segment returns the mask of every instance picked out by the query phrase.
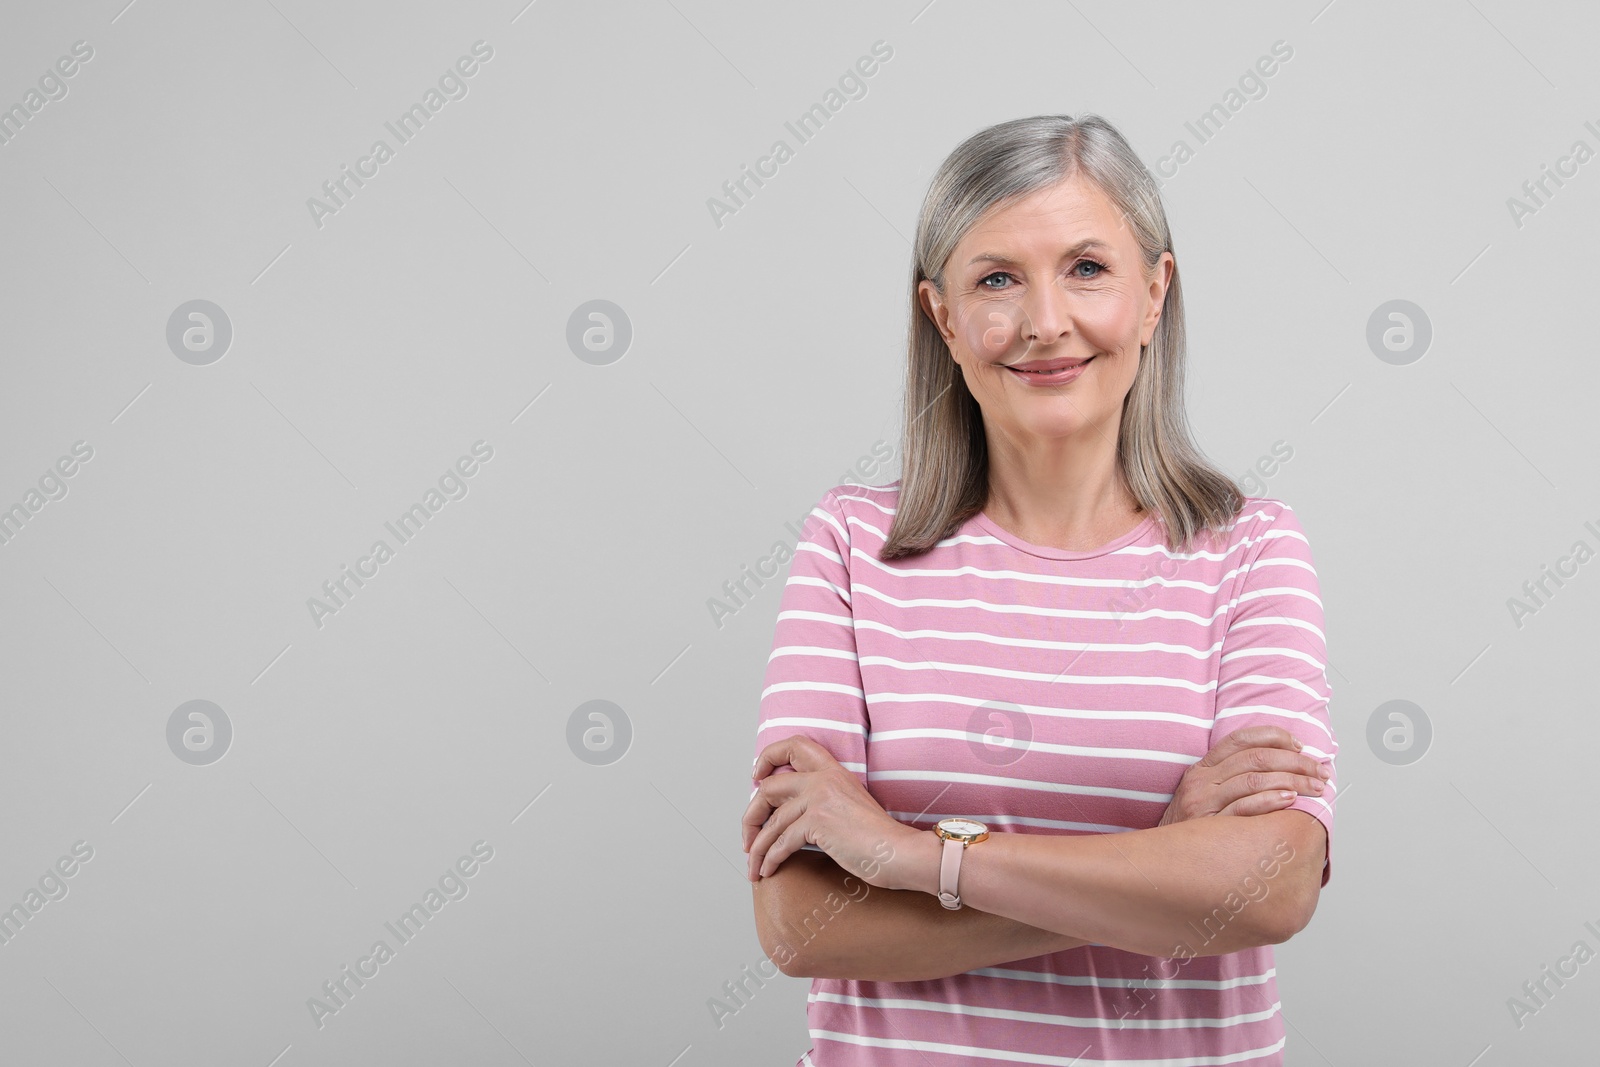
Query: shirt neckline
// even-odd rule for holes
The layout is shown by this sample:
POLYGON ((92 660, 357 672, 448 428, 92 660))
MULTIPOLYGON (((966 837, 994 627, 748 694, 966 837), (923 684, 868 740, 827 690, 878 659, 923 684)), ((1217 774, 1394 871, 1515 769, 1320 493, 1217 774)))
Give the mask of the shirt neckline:
POLYGON ((1039 545, 1026 541, 1004 529, 989 516, 985 510, 981 510, 973 516, 973 521, 994 537, 1016 549, 1038 557, 1059 560, 1080 560, 1093 558, 1110 553, 1139 539, 1154 526, 1158 516, 1152 510, 1142 522, 1124 534, 1103 545, 1086 550, 1075 551, 1057 547, 1039 545))

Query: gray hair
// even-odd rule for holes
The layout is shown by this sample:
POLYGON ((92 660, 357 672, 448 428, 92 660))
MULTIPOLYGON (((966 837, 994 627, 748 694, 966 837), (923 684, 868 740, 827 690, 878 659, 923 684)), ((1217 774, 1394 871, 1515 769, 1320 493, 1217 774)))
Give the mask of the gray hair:
MULTIPOLYGON (((914 244, 900 492, 893 522, 879 558, 885 561, 926 552, 985 506, 988 493, 988 453, 981 411, 940 333, 920 306, 918 286, 926 278, 943 294, 945 264, 964 234, 991 209, 1081 174, 1103 192, 1126 219, 1139 245, 1147 277, 1173 243, 1155 180, 1118 130, 1098 114, 1034 116, 986 127, 960 144, 941 164, 923 201, 914 244)), ((1206 530, 1223 530, 1234 521, 1246 497, 1234 481, 1210 464, 1194 443, 1184 405, 1185 329, 1179 272, 1175 261, 1159 321, 1124 402, 1117 449, 1118 469, 1141 510, 1154 511, 1163 522, 1168 549, 1182 550, 1206 530)))

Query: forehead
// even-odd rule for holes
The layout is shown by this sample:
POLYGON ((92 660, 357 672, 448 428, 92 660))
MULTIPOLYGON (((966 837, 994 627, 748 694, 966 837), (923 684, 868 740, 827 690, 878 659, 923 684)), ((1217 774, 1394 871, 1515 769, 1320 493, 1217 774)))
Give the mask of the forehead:
POLYGON ((1032 259, 1053 261, 1070 250, 1074 254, 1092 251, 1133 255, 1138 244, 1118 208, 1097 185, 1076 173, 1064 181, 992 208, 969 229, 957 246, 951 260, 958 269, 974 262, 1015 262, 1032 259))

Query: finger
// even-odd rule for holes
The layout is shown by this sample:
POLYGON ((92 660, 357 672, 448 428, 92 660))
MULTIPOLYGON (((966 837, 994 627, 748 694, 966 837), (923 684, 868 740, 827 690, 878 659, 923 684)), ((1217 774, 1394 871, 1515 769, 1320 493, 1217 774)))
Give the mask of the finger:
POLYGON ((741 819, 741 829, 742 849, 747 853, 756 834, 767 820, 779 801, 769 792, 763 792, 762 785, 757 783, 741 819))
POLYGON ((1247 816, 1263 814, 1284 808, 1293 803, 1297 794, 1288 790, 1272 790, 1241 798, 1224 807, 1218 814, 1247 816))
POLYGON ((748 852, 750 843, 775 810, 787 799, 795 795, 802 787, 801 776, 797 774, 782 774, 762 780, 747 806, 741 819, 741 835, 748 852))
MULTIPOLYGON (((748 806, 741 818, 741 829, 742 851, 748 854, 752 840, 759 831, 761 825, 751 822, 755 815, 748 806)), ((757 794, 752 794, 752 804, 757 798, 757 794)), ((762 817, 762 822, 765 823, 765 817, 762 817)))
MULTIPOLYGON (((779 767, 766 778, 762 778, 762 782, 780 779, 794 772, 794 768, 786 765, 779 767)), ((749 842, 754 837, 754 832, 747 823, 742 828, 743 847, 748 851, 749 842)), ((760 820, 766 818, 764 813, 753 825, 757 830, 761 824, 760 820)), ((751 803, 754 804, 757 794, 753 794, 751 803)), ((758 790, 762 783, 755 783, 758 790)), ((751 814, 747 808, 747 817, 751 814)))
POLYGON ((750 772, 750 777, 758 782, 782 766, 793 765, 795 751, 807 744, 817 744, 804 734, 790 734, 790 736, 766 746, 755 760, 755 770, 750 772))
POLYGON ((792 824, 776 837, 764 856, 759 872, 761 877, 766 877, 776 872, 784 861, 802 849, 810 837, 810 826, 812 821, 808 813, 803 812, 792 824))
POLYGON ((764 748, 758 757, 752 776, 753 780, 761 781, 777 769, 786 765, 798 770, 816 770, 833 757, 818 743, 803 735, 797 734, 772 743, 764 748))
POLYGON ((1298 751, 1302 746, 1292 734, 1280 727, 1268 725, 1261 725, 1241 728, 1227 735, 1212 748, 1199 762, 1206 766, 1214 766, 1235 753, 1253 747, 1277 748, 1298 751))
POLYGON ((748 853, 753 839, 775 809, 775 804, 770 802, 759 790, 752 797, 741 818, 741 835, 744 852, 748 853))
POLYGON ((755 839, 751 847, 747 872, 752 882, 772 874, 795 849, 793 841, 798 835, 789 831, 805 812, 802 800, 795 800, 781 805, 755 839))
POLYGON ((1224 798, 1222 804, 1229 803, 1250 795, 1270 790, 1291 790, 1300 795, 1321 796, 1327 788, 1321 780, 1287 772, 1272 771, 1268 772, 1248 771, 1225 780, 1219 787, 1219 795, 1224 798))
POLYGON ((751 775, 753 781, 759 782, 764 779, 776 769, 788 763, 787 751, 792 738, 787 738, 770 744, 764 747, 758 756, 751 775))
POLYGON ((1193 781, 1189 786, 1180 807, 1178 821, 1198 815, 1220 813, 1236 802, 1259 793, 1288 790, 1299 794, 1303 785, 1305 795, 1318 795, 1311 789, 1310 780, 1287 772, 1245 771, 1224 777, 1193 781))
POLYGON ((1215 766, 1213 777, 1220 778, 1242 773, 1249 770, 1270 771, 1284 771, 1299 774, 1307 778, 1321 778, 1320 770, 1326 765, 1304 753, 1269 747, 1255 747, 1234 753, 1215 766))

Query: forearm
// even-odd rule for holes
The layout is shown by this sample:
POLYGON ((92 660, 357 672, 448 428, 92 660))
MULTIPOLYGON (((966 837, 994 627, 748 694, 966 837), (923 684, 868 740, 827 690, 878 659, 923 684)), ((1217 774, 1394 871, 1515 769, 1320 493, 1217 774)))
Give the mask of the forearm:
POLYGON ((844 871, 827 855, 803 849, 787 858, 779 869, 753 886, 758 935, 765 951, 784 973, 797 976, 885 981, 913 981, 934 979, 1087 944, 1078 937, 1049 931, 971 907, 948 911, 930 893, 877 888, 844 871))
MULTIPOLYGON (((964 904, 1029 925, 1142 954, 1162 957, 1214 955, 1286 940, 1308 921, 1317 897, 1326 841, 1319 823, 1306 813, 1285 810, 1258 816, 1216 816, 1131 832, 1073 836, 997 833, 965 850, 958 885, 964 904)), ((930 896, 937 890, 938 839, 924 831, 905 843, 906 859, 894 883, 930 896)))

